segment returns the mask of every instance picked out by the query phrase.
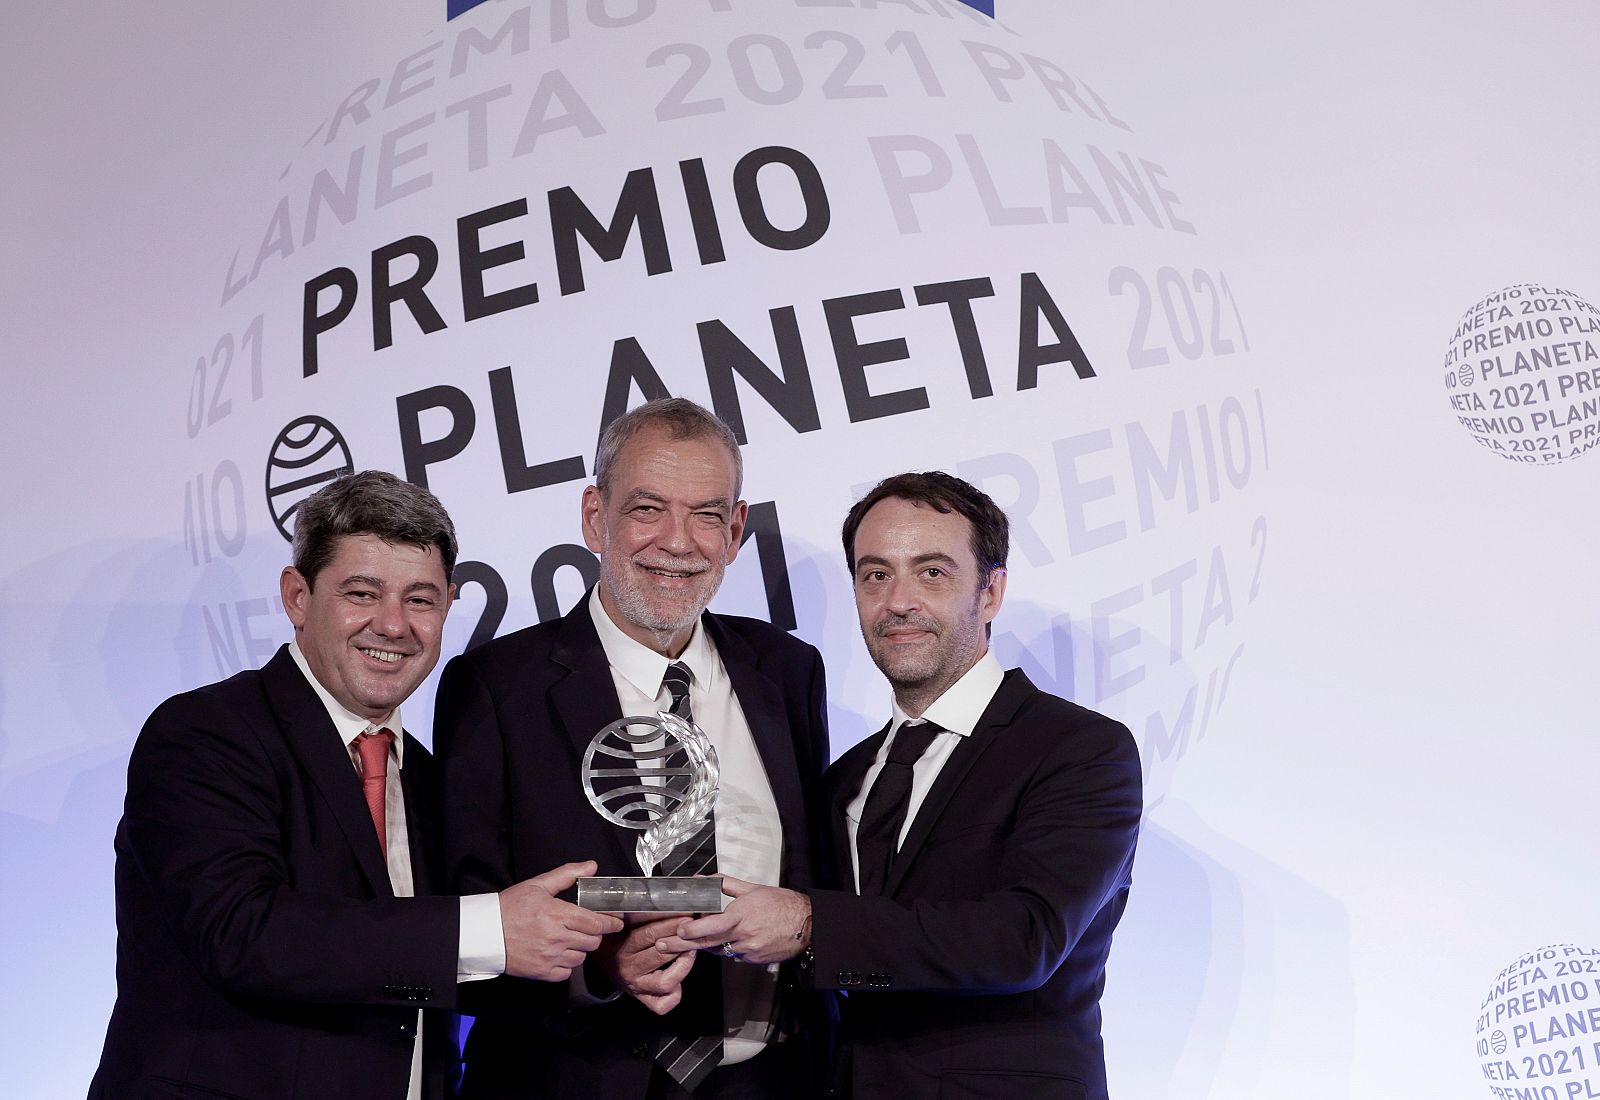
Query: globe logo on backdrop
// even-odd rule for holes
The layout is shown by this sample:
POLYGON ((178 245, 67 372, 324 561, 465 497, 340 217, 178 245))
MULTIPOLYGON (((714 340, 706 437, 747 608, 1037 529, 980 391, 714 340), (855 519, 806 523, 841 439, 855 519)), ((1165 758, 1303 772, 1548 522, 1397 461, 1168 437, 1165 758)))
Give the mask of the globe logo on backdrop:
POLYGON ((570 605, 594 556, 576 541, 575 508, 605 418, 650 395, 688 395, 726 417, 745 447, 755 543, 720 596, 727 611, 790 620, 836 658, 841 706, 867 708, 881 693, 876 669, 850 658, 849 584, 831 549, 853 485, 889 473, 889 463, 949 469, 987 491, 1013 517, 1017 592, 997 644, 1045 687, 1124 720, 1142 742, 1148 803, 1160 801, 1182 759, 1227 725, 1271 551, 1261 490, 1269 473, 1267 371, 1250 342, 1249 268, 1232 267, 1146 118, 1160 106, 1046 14, 1037 29, 1010 30, 966 4, 717 11, 635 4, 480 4, 393 55, 355 60, 283 177, 275 204, 241 214, 239 237, 219 254, 220 330, 261 360, 261 398, 237 402, 223 447, 255 433, 274 439, 265 480, 269 520, 288 539, 299 500, 354 462, 333 423, 360 425, 361 461, 427 486, 447 503, 471 560, 461 621, 477 640, 570 605))
POLYGON ((1504 1098, 1525 1097, 1541 1100, 1600 1097, 1600 1051, 1594 1036, 1600 1029, 1600 949, 1563 944, 1543 947, 1523 954, 1499 972, 1480 1007, 1476 1023, 1476 1052, 1491 1095, 1504 1098))
POLYGON ((1452 412, 1479 445, 1510 461, 1533 465, 1552 465, 1581 456, 1600 444, 1600 310, 1572 291, 1535 284, 1517 284, 1488 295, 1465 312, 1453 332, 1445 357, 1445 387, 1452 412))
POLYGON ((354 468, 350 450, 343 436, 333 424, 320 416, 308 415, 294 420, 279 433, 269 452, 265 478, 266 497, 270 514, 279 533, 287 540, 292 541, 291 519, 304 499, 336 477, 353 472, 354 468))

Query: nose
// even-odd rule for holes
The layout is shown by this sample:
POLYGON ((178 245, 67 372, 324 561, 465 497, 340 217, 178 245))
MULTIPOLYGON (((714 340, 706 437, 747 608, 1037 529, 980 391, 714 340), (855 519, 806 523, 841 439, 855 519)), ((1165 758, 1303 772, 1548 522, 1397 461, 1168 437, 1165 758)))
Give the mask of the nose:
POLYGON ((373 632, 381 636, 391 638, 401 638, 409 632, 409 626, 405 611, 404 599, 396 594, 381 599, 376 606, 372 617, 368 625, 373 632))
POLYGON ((694 543, 690 535, 689 526, 691 519, 689 515, 668 509, 656 529, 656 543, 664 551, 675 556, 687 556, 694 552, 694 543))
POLYGON ((920 594, 915 582, 916 578, 902 573, 897 575, 889 582, 885 594, 885 607, 896 615, 906 615, 920 608, 920 594))

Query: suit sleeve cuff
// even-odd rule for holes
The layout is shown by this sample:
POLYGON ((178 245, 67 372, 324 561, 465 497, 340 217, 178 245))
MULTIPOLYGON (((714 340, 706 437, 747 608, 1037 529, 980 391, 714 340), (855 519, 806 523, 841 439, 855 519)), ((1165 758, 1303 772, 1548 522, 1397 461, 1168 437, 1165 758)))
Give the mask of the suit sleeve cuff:
POLYGON ((498 894, 488 893, 461 897, 457 981, 472 981, 494 977, 505 973, 506 955, 498 894))
POLYGON ((584 964, 574 969, 568 979, 569 1007, 580 1008, 603 1004, 617 1000, 620 996, 620 991, 602 974, 596 971, 591 977, 587 959, 584 964))

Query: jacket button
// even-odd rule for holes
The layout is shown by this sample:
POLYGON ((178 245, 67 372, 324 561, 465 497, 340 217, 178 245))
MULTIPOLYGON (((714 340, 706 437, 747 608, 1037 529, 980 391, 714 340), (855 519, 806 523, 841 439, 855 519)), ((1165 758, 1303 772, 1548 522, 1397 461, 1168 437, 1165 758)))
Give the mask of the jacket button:
POLYGON ((644 1059, 649 1057, 649 1050, 646 1044, 641 1043, 636 1045, 632 1048, 631 1053, 635 1058, 644 1059))

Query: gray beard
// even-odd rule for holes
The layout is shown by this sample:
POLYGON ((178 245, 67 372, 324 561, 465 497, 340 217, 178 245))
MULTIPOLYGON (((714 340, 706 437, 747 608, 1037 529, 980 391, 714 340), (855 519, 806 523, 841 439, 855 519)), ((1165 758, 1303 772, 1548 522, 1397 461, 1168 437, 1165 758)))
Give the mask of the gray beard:
POLYGON ((608 569, 603 558, 601 581, 623 618, 645 630, 662 635, 670 635, 693 627, 720 586, 722 572, 713 564, 707 572, 712 575, 712 582, 707 588, 703 598, 697 600, 679 614, 670 616, 662 609, 654 606, 625 565, 614 569, 608 569))
POLYGON ((640 590, 625 583, 619 583, 611 589, 613 601, 624 618, 644 629, 663 634, 671 634, 691 627, 703 612, 707 602, 697 601, 692 608, 686 608, 680 616, 670 617, 655 608, 640 590))

